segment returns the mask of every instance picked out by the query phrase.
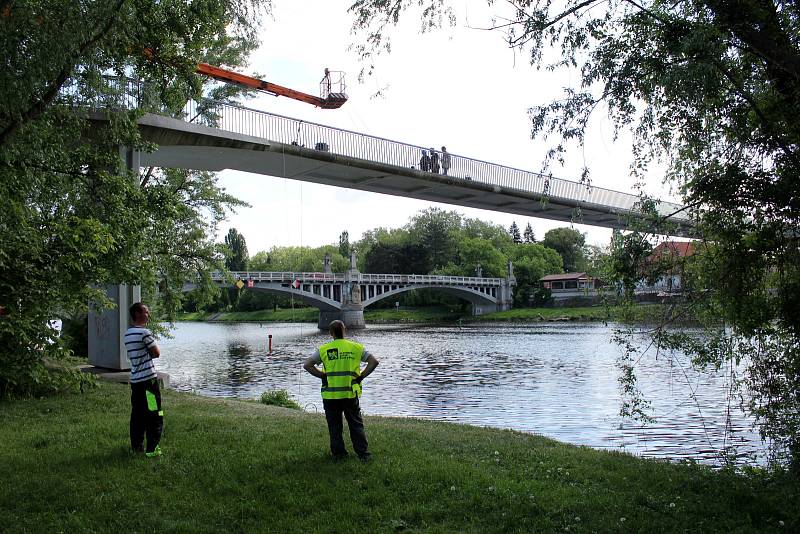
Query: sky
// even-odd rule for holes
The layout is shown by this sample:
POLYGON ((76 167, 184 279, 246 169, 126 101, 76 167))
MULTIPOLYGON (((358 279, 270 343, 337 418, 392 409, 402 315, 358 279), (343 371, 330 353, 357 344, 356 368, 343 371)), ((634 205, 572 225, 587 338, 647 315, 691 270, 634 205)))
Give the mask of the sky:
MULTIPOLYGON (((557 99, 578 77, 573 73, 539 71, 530 65, 526 53, 509 49, 499 32, 479 29, 488 27, 499 5, 489 9, 484 2, 457 2, 458 25, 420 35, 420 21, 410 11, 391 33, 392 51, 374 60, 374 74, 359 84, 358 74, 363 66, 350 46, 358 38, 351 33, 352 16, 346 12, 350 0, 273 0, 273 14, 262 21, 261 46, 251 57, 244 74, 258 73, 265 80, 315 95, 325 67, 346 72, 348 103, 336 110, 324 110, 286 98, 264 94, 246 102, 247 107, 421 146, 446 147, 450 153, 533 171, 541 170, 548 143, 531 137, 527 109, 557 99)), ((359 239, 365 231, 378 227, 397 228, 405 225, 415 213, 433 206, 508 227, 514 222, 522 230, 530 223, 538 240, 549 230, 566 223, 314 184, 229 170, 220 172, 220 186, 251 205, 234 212, 219 228, 219 242, 232 226, 244 235, 251 255, 275 246, 318 246, 338 243, 341 232, 347 230, 351 243, 359 239)), ((572 149, 564 167, 550 167, 554 176, 577 181, 583 165, 589 166, 593 186, 631 192, 635 181, 630 175, 630 139, 623 135, 615 143, 612 122, 601 112, 593 120, 585 147, 572 149)), ((574 228, 586 234, 587 244, 607 246, 612 230, 576 224, 574 228)), ((647 180, 645 192, 666 200, 674 200, 657 175, 647 180)))

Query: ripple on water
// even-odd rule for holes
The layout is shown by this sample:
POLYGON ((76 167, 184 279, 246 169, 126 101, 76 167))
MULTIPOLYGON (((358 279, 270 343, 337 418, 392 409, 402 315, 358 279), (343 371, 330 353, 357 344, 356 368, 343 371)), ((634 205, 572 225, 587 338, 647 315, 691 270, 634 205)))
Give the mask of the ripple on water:
MULTIPOLYGON (((640 388, 650 401, 657 422, 643 426, 619 419, 620 399, 616 361, 622 352, 611 340, 612 327, 588 323, 540 323, 529 325, 486 324, 457 327, 382 326, 351 333, 381 360, 381 365, 365 383, 362 407, 366 413, 376 415, 407 416, 534 432, 567 442, 601 448, 620 449, 642 455, 667 458, 692 458, 715 463, 724 447, 735 444, 747 455, 761 450, 760 438, 750 430, 750 422, 738 409, 728 413, 726 373, 702 373, 691 370, 683 357, 643 357, 637 369, 640 388)), ((160 340, 163 356, 158 363, 159 370, 169 373, 174 388, 206 395, 255 398, 268 389, 287 389, 301 405, 321 408, 318 381, 302 370, 302 362, 329 337, 312 325, 285 323, 242 324, 178 323, 173 338, 160 340), (268 351, 268 334, 273 335, 273 353, 268 351)))

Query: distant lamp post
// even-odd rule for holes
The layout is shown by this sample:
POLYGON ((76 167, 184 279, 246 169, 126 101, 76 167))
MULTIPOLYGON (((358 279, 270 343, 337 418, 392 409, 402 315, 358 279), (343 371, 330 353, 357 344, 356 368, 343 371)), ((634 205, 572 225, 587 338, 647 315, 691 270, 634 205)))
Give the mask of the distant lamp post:
POLYGON ((478 263, 475 269, 475 273, 476 277, 481 278, 482 278, 482 267, 480 263, 478 263))

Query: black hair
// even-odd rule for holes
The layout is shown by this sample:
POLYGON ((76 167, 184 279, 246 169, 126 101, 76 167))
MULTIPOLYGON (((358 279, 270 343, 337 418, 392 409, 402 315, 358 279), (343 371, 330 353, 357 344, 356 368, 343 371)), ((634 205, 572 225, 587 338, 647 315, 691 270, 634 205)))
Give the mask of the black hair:
POLYGON ((130 316, 132 320, 136 320, 138 315, 144 311, 145 305, 140 302, 135 302, 129 309, 130 316))
POLYGON ((341 320, 335 320, 330 323, 329 327, 329 331, 330 335, 336 339, 340 339, 344 338, 344 333, 345 335, 346 328, 344 324, 341 320))

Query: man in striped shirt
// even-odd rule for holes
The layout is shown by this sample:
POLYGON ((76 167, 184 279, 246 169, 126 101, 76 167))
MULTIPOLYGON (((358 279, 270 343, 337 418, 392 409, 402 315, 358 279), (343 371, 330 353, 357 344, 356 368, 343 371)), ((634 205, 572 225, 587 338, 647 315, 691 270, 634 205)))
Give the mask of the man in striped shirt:
POLYGON ((159 443, 163 428, 163 415, 160 390, 153 360, 160 356, 160 349, 156 344, 152 333, 146 326, 150 318, 149 307, 137 301, 129 310, 133 325, 127 329, 124 339, 131 368, 131 405, 130 432, 131 446, 135 452, 145 452, 147 457, 156 457, 162 455, 159 443), (147 438, 147 447, 144 447, 145 434, 147 438))

